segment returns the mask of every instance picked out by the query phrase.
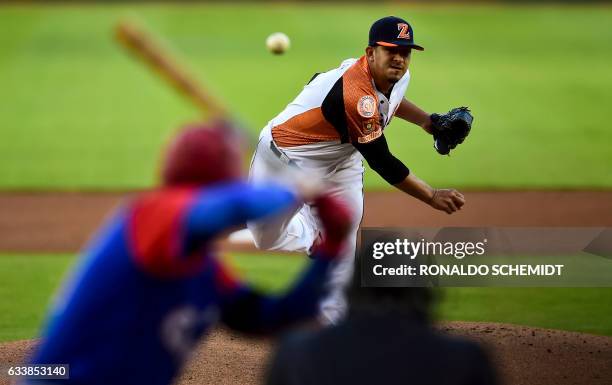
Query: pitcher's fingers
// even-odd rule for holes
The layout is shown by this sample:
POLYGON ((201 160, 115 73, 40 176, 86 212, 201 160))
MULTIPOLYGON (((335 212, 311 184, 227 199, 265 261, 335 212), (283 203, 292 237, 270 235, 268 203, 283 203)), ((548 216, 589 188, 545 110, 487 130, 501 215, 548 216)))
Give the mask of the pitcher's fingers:
POLYGON ((465 200, 459 197, 454 197, 453 199, 455 204, 459 210, 461 207, 465 204, 465 200))
POLYGON ((465 204, 465 199, 463 195, 457 192, 455 192, 452 197, 452 198, 455 203, 459 208, 465 204))
POLYGON ((447 206, 450 208, 451 212, 451 213, 457 211, 458 209, 456 204, 455 203, 453 198, 451 197, 449 197, 447 202, 447 206))

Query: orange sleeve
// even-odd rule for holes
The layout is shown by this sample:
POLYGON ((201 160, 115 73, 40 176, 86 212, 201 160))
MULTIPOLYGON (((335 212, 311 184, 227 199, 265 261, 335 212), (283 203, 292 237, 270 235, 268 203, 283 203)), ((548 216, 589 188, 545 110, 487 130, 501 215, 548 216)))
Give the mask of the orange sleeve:
POLYGON ((347 123, 348 136, 351 142, 355 144, 363 144, 368 143, 380 137, 383 132, 380 123, 380 115, 378 109, 378 98, 371 83, 371 78, 363 66, 363 64, 361 60, 344 73, 343 86, 344 104, 347 123))

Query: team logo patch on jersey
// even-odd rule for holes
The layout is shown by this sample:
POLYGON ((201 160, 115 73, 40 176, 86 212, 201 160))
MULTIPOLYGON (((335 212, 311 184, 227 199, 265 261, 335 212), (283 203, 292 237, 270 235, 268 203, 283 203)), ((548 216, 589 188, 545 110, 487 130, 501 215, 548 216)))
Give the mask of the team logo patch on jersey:
POLYGON ((374 119, 370 119, 363 122, 363 132, 366 134, 368 134, 372 132, 376 126, 374 119))
POLYGON ((362 144, 371 142, 372 141, 380 137, 383 133, 382 129, 378 129, 365 136, 358 137, 358 142, 362 144))
POLYGON ((357 104, 357 110, 360 115, 365 118, 369 118, 374 116, 376 105, 376 103, 373 97, 369 95, 367 95, 360 98, 357 104))

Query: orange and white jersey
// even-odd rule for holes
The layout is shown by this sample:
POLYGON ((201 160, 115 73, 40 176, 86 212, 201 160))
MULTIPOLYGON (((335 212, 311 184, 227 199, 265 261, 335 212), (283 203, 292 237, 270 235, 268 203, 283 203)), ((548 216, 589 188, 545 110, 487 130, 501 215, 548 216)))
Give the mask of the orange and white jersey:
POLYGON ((394 86, 388 99, 376 89, 365 56, 358 59, 346 59, 338 68, 317 75, 306 85, 302 91, 280 114, 270 121, 274 142, 280 147, 286 148, 325 142, 361 144, 369 143, 382 135, 384 127, 388 125, 404 97, 410 78, 408 71, 394 86))

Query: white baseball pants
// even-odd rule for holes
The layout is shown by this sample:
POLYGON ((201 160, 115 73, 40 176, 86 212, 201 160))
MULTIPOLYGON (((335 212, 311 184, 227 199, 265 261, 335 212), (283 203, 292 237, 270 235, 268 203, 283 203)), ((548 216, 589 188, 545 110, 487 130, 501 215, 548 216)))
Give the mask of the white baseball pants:
MULTIPOLYGON (((325 323, 336 323, 345 315, 347 308, 345 290, 352 277, 357 234, 363 213, 363 177, 364 169, 361 155, 349 144, 340 144, 336 142, 328 142, 280 149, 296 166, 305 171, 317 175, 334 186, 331 193, 343 199, 353 210, 353 223, 347 244, 338 262, 331 271, 329 283, 329 294, 320 304, 320 320, 325 323)), ((313 243, 319 234, 319 225, 315 208, 306 203, 270 220, 248 223, 248 227, 252 234, 257 247, 261 249, 303 252, 308 253, 313 243)), ((261 133, 256 151, 251 162, 249 177, 252 183, 271 181, 287 185, 291 182, 283 179, 283 173, 277 172, 270 162, 284 162, 271 147, 272 135, 268 124, 261 133)))

